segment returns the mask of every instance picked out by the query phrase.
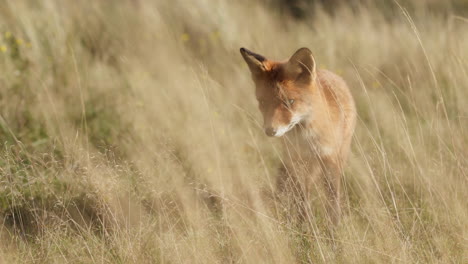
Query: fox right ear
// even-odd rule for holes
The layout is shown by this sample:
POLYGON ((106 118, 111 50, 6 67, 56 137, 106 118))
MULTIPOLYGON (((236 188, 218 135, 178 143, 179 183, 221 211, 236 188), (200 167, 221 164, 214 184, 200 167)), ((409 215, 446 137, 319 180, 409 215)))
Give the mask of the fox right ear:
POLYGON ((260 74, 266 71, 265 65, 262 63, 267 60, 266 59, 266 58, 260 55, 250 51, 244 48, 241 48, 240 51, 241 54, 248 65, 253 76, 259 75, 260 74))
POLYGON ((289 76, 294 80, 309 83, 316 78, 316 63, 311 51, 307 48, 301 48, 295 52, 291 57, 286 65, 286 71, 289 76))

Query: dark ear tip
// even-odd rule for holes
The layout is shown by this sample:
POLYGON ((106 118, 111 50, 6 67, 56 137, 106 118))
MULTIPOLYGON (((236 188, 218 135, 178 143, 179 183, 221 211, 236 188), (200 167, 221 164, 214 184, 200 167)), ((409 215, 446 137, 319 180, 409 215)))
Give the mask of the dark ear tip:
POLYGON ((243 53, 247 50, 245 48, 241 47, 240 50, 241 53, 243 53))

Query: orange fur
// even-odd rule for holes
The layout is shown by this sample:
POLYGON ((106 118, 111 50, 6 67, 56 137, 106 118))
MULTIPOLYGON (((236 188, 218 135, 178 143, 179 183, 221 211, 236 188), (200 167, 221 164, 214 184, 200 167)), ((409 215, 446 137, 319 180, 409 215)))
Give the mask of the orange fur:
POLYGON ((329 218, 334 224, 338 223, 341 214, 340 203, 340 186, 344 165, 349 152, 356 121, 356 109, 350 90, 342 78, 327 70, 316 70, 315 61, 309 49, 301 48, 286 62, 277 62, 269 60, 262 56, 242 48, 241 53, 250 68, 256 87, 256 96, 259 102, 259 107, 263 115, 265 132, 270 136, 283 136, 287 152, 286 167, 290 174, 296 178, 296 182, 306 198, 310 196, 312 191, 311 186, 320 178, 324 184, 327 195, 327 205, 329 218))

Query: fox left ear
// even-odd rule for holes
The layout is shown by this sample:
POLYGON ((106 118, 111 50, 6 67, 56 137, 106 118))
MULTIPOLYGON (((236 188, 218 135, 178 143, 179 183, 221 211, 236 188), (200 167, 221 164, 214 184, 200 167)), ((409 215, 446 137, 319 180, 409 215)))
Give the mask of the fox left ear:
POLYGON ((249 50, 244 48, 240 48, 240 52, 249 67, 253 77, 257 76, 261 74, 266 71, 265 66, 263 63, 266 59, 266 58, 249 50))
POLYGON ((311 51, 307 48, 301 48, 295 52, 292 56, 287 63, 285 68, 286 70, 286 74, 292 79, 296 81, 309 83, 315 80, 316 76, 316 63, 311 51))

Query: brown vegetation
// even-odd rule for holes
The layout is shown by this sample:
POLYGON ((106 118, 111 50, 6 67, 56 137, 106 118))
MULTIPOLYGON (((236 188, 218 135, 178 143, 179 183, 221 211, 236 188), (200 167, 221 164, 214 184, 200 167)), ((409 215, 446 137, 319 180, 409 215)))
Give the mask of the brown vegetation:
POLYGON ((329 13, 317 7, 312 15, 296 20, 261 1, 124 1, 0 1, 0 139, 2 146, 0 157, 0 263, 401 263, 461 263, 467 259, 467 203, 468 109, 465 102, 468 97, 468 21, 460 12, 463 1, 452 1, 460 8, 435 10, 424 4, 406 9, 408 2, 393 2, 391 15, 379 6, 365 5, 357 9, 344 6, 329 13), (248 70, 238 53, 241 46, 263 51, 271 58, 284 58, 304 45, 314 52, 318 66, 338 73, 346 79, 356 100, 359 118, 350 161, 343 180, 343 219, 333 236, 325 228, 319 211, 304 225, 299 225, 272 195, 279 165, 281 145, 263 134, 248 70))

